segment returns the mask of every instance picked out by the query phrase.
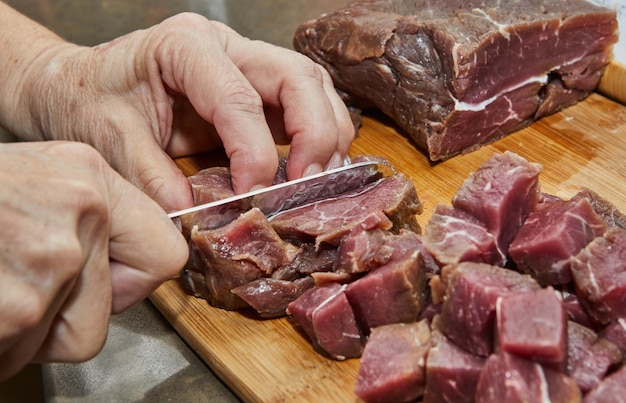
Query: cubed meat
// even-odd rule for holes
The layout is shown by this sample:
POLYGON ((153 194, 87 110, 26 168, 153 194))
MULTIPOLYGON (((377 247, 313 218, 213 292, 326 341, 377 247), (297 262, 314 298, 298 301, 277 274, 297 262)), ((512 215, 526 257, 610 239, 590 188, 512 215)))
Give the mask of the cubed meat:
POLYGON ((577 293, 581 302, 591 316, 603 323, 626 316, 626 230, 616 227, 612 227, 601 237, 597 237, 584 248, 572 261, 571 268, 577 293))
POLYGON ((542 285, 555 285, 566 284, 572 281, 570 266, 571 259, 583 248, 596 237, 602 235, 606 229, 606 224, 595 212, 586 198, 576 200, 566 201, 556 201, 539 205, 528 217, 509 246, 508 251, 518 270, 530 274, 542 285))
POLYGON ((366 402, 409 402, 414 401, 422 395, 426 379, 425 367, 427 354, 431 347, 431 336, 428 323, 424 320, 419 322, 390 324, 372 329, 371 334, 364 348, 355 388, 355 394, 366 402))

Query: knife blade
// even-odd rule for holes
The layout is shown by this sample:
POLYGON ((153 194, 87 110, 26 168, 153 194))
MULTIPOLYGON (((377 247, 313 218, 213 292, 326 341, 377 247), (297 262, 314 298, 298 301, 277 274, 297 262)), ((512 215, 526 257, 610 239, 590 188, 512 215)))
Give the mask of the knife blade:
POLYGON ((383 174, 382 164, 378 161, 362 161, 301 178, 277 184, 264 188, 207 203, 167 214, 173 219, 190 216, 201 212, 205 215, 216 214, 221 214, 234 210, 243 212, 257 206, 261 211, 269 217, 281 211, 325 197, 336 195, 357 188, 383 174))

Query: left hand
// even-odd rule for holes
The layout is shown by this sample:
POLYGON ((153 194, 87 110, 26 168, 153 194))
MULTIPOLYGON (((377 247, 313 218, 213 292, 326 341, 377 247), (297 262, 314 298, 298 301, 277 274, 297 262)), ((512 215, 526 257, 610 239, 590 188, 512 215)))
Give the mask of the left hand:
POLYGON ((340 165, 346 156, 354 136, 354 129, 346 107, 337 95, 327 72, 304 56, 292 51, 242 37, 226 26, 186 12, 145 30, 138 31, 93 48, 81 47, 58 40, 33 59, 27 75, 21 81, 21 110, 29 113, 12 128, 15 133, 30 140, 59 139, 86 142, 99 150, 116 170, 151 196, 167 210, 187 208, 192 203, 189 185, 171 158, 224 147, 230 161, 235 191, 239 193, 270 184, 277 167, 276 143, 291 143, 287 172, 289 177, 294 178, 340 165))

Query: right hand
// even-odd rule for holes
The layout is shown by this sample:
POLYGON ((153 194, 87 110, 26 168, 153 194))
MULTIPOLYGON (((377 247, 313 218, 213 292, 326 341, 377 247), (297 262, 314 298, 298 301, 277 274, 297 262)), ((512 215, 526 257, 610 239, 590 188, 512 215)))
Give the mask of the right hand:
POLYGON ((145 298, 164 281, 176 275, 187 259, 188 247, 183 237, 158 204, 115 172, 92 147, 77 142, 0 143, 0 315, 0 380, 10 377, 31 361, 54 361, 77 362, 89 359, 99 352, 105 341, 111 314, 118 313, 145 298))

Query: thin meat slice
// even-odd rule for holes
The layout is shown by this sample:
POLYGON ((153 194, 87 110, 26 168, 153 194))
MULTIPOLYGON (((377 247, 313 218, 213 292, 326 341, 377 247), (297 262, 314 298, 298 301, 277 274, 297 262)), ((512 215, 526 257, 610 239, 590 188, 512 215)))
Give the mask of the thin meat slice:
POLYGON ((290 281, 264 277, 257 279, 243 285, 234 288, 230 291, 238 296, 264 318, 273 318, 285 316, 288 304, 300 297, 303 293, 315 285, 314 279, 309 276, 290 281))
POLYGON ((355 389, 355 394, 366 402, 408 402, 415 401, 423 392, 426 379, 425 369, 426 357, 431 346, 431 333, 427 322, 423 320, 419 322, 391 324, 374 328, 363 351, 355 389))
POLYGON ((495 236, 497 246, 502 255, 506 255, 509 245, 528 216, 535 208, 540 198, 540 186, 538 178, 541 170, 541 165, 530 162, 518 155, 508 151, 502 154, 495 154, 466 179, 452 199, 452 206, 473 215, 485 225, 488 231, 495 236))
POLYGON ((338 245, 342 237, 356 227, 366 218, 381 211, 394 223, 393 230, 397 232, 402 228, 408 228, 419 232, 419 227, 415 218, 416 214, 421 213, 422 207, 413 184, 404 174, 395 174, 353 191, 348 192, 284 211, 271 217, 270 222, 279 235, 285 239, 308 241, 314 240, 317 245, 323 242, 338 245))
POLYGON ((572 281, 570 266, 571 259, 583 248, 596 237, 602 235, 606 229, 606 224, 595 212, 587 199, 583 198, 577 200, 565 201, 556 201, 539 205, 528 217, 509 246, 508 251, 518 270, 530 274, 542 285, 553 285, 566 284, 572 281))

